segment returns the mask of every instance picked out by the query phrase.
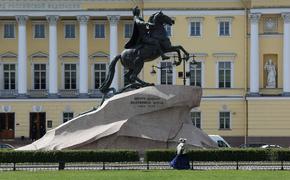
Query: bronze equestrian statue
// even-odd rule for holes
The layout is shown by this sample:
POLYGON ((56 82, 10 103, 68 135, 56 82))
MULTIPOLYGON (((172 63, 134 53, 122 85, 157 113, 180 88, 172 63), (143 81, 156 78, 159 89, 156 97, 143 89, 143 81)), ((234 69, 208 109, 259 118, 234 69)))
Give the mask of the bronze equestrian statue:
POLYGON ((128 80, 129 84, 121 90, 120 89, 119 93, 129 88, 137 88, 149 86, 155 85, 154 84, 145 82, 137 77, 141 71, 144 65, 144 62, 152 61, 160 56, 164 59, 170 59, 164 53, 172 52, 176 52, 178 56, 178 61, 172 63, 177 66, 184 60, 187 61, 189 58, 189 53, 181 46, 172 46, 170 40, 167 36, 166 31, 164 25, 173 25, 175 21, 160 11, 151 15, 148 22, 145 22, 141 16, 140 18, 140 9, 137 7, 133 8, 134 22, 132 37, 125 46, 125 50, 123 50, 121 54, 117 55, 112 61, 109 66, 108 74, 105 80, 99 89, 104 95, 102 100, 104 101, 106 95, 112 90, 115 95, 116 90, 110 87, 114 76, 116 63, 120 60, 122 65, 129 70, 125 75, 125 79, 128 80), (181 50, 184 54, 184 58, 181 57, 181 50))

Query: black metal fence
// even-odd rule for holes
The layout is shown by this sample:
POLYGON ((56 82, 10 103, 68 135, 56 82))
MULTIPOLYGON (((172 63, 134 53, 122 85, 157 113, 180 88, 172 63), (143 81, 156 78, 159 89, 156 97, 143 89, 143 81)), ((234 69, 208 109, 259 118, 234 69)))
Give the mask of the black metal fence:
MULTIPOLYGON (((30 171, 45 170, 120 170, 124 169, 141 170, 164 169, 172 169, 168 163, 175 157, 175 150, 149 150, 145 152, 144 158, 140 158, 138 151, 118 150, 112 150, 94 151, 90 151, 0 151, 0 171, 7 171, 26 170, 30 171)), ((290 150, 286 149, 272 150, 274 149, 208 149, 206 150, 192 150, 187 153, 187 155, 191 163, 191 170, 233 169, 240 170, 290 170, 290 150)))
MULTIPOLYGON (((141 161, 137 162, 116 162, 112 163, 100 162, 92 163, 94 162, 78 163, 0 163, 0 171, 43 171, 72 170, 165 170, 172 169, 169 164, 169 162, 144 162, 141 161)), ((219 161, 221 162, 209 162, 191 161, 190 166, 191 164, 191 170, 290 170, 290 161, 285 162, 281 161, 266 161, 257 162, 259 161, 251 162, 231 162, 229 161, 225 162, 219 161)))

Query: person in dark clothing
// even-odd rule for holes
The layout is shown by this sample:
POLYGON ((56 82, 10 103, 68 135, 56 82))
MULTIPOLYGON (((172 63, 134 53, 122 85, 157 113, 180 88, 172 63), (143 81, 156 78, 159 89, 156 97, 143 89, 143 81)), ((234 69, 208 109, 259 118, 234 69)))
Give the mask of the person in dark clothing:
POLYGON ((170 166, 174 168, 175 169, 190 169, 189 159, 186 154, 186 146, 185 148, 186 139, 182 138, 180 138, 179 141, 180 142, 177 147, 177 154, 174 159, 170 162, 170 166))

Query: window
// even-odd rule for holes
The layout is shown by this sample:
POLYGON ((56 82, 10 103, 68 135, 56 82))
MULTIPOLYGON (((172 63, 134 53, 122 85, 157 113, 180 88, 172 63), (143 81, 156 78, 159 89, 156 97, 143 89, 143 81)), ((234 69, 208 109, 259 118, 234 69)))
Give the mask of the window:
POLYGON ((77 87, 77 75, 76 64, 65 64, 64 67, 64 89, 76 89, 77 87))
POLYGON ((75 32, 75 24, 65 24, 65 38, 75 38, 76 37, 75 32))
POLYGON ((191 116, 193 125, 197 127, 197 128, 201 128, 201 112, 191 112, 191 116))
POLYGON ((34 38, 45 38, 45 25, 43 24, 35 24, 34 27, 34 38))
POLYGON ((94 81, 95 79, 94 83, 95 81, 94 86, 95 86, 94 89, 99 89, 99 88, 104 81, 105 81, 106 75, 106 64, 104 63, 98 63, 94 65, 94 81))
POLYGON ((219 24, 219 35, 222 36, 230 36, 230 22, 228 21, 220 21, 219 24))
POLYGON ((4 75, 3 73, 4 81, 4 89, 7 90, 11 90, 16 88, 16 65, 14 64, 4 64, 3 70, 5 71, 3 71, 4 75))
POLYGON ((218 62, 218 75, 219 81, 218 79, 219 84, 218 87, 221 88, 231 88, 231 62, 218 62))
POLYGON ((64 123, 72 119, 73 119, 73 114, 75 113, 71 112, 63 112, 63 123, 64 123))
POLYGON ((105 24, 101 23, 97 23, 99 24, 95 24, 95 38, 105 38, 105 24))
POLYGON ((45 90, 46 88, 46 64, 34 64, 34 89, 37 90, 45 90))
POLYGON ((220 140, 217 141, 218 147, 230 147, 226 144, 224 144, 226 143, 220 140))
POLYGON ((52 128, 52 120, 47 120, 47 128, 52 128))
POLYGON ((231 119, 230 114, 230 112, 220 112, 219 115, 219 120, 220 124, 219 128, 222 129, 230 129, 230 117, 231 119))
POLYGON ((165 25, 165 29, 166 31, 167 37, 171 37, 172 35, 172 26, 168 25, 165 25))
POLYGON ((160 69, 161 77, 160 75, 161 79, 161 84, 166 84, 170 85, 173 84, 172 68, 172 63, 170 62, 162 62, 160 63, 161 67, 161 71, 160 69))
POLYGON ((194 21, 196 22, 191 22, 190 25, 190 36, 201 36, 201 22, 199 21, 194 21))
POLYGON ((15 38, 15 27, 13 23, 7 23, 9 24, 4 24, 4 38, 15 38))
POLYGON ((193 63, 190 63, 190 85, 193 86, 197 86, 201 87, 202 85, 202 64, 201 62, 197 62, 196 66, 195 64, 194 66, 193 63))
POLYGON ((130 38, 132 36, 133 28, 133 24, 131 23, 126 23, 124 27, 125 28, 124 33, 125 33, 124 36, 126 38, 130 38))

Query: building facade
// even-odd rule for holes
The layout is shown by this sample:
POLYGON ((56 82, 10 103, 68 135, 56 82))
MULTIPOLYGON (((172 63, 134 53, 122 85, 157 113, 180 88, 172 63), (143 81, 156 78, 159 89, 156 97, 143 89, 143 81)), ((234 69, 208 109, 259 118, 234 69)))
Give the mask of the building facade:
MULTIPOLYGON (((53 0, 49 1, 39 0, 2 0, 0 4, 0 140, 38 139, 47 131, 96 106, 100 103, 101 94, 98 90, 106 75, 109 62, 123 50, 124 45, 130 38, 133 26, 132 14, 131 9, 138 4, 146 20, 153 13, 160 9, 175 20, 175 25, 171 27, 165 27, 173 45, 181 45, 189 52, 195 55, 198 65, 193 67, 189 61, 177 67, 156 69, 155 66, 162 67, 170 66, 176 57, 173 53, 170 60, 164 61, 158 60, 146 63, 140 77, 146 81, 158 84, 186 85, 199 86, 203 88, 203 95, 201 106, 192 110, 192 120, 194 125, 202 129, 209 134, 218 134, 224 137, 234 146, 244 143, 259 142, 279 144, 288 148, 290 144, 290 2, 279 0, 274 1, 268 0, 160 0, 156 1, 150 0, 135 1, 131 0, 112 0, 108 1, 100 0, 53 0)), ((116 77, 113 82, 112 86, 118 89, 124 86, 126 82, 122 75, 127 71, 119 64, 116 69, 116 77)))

